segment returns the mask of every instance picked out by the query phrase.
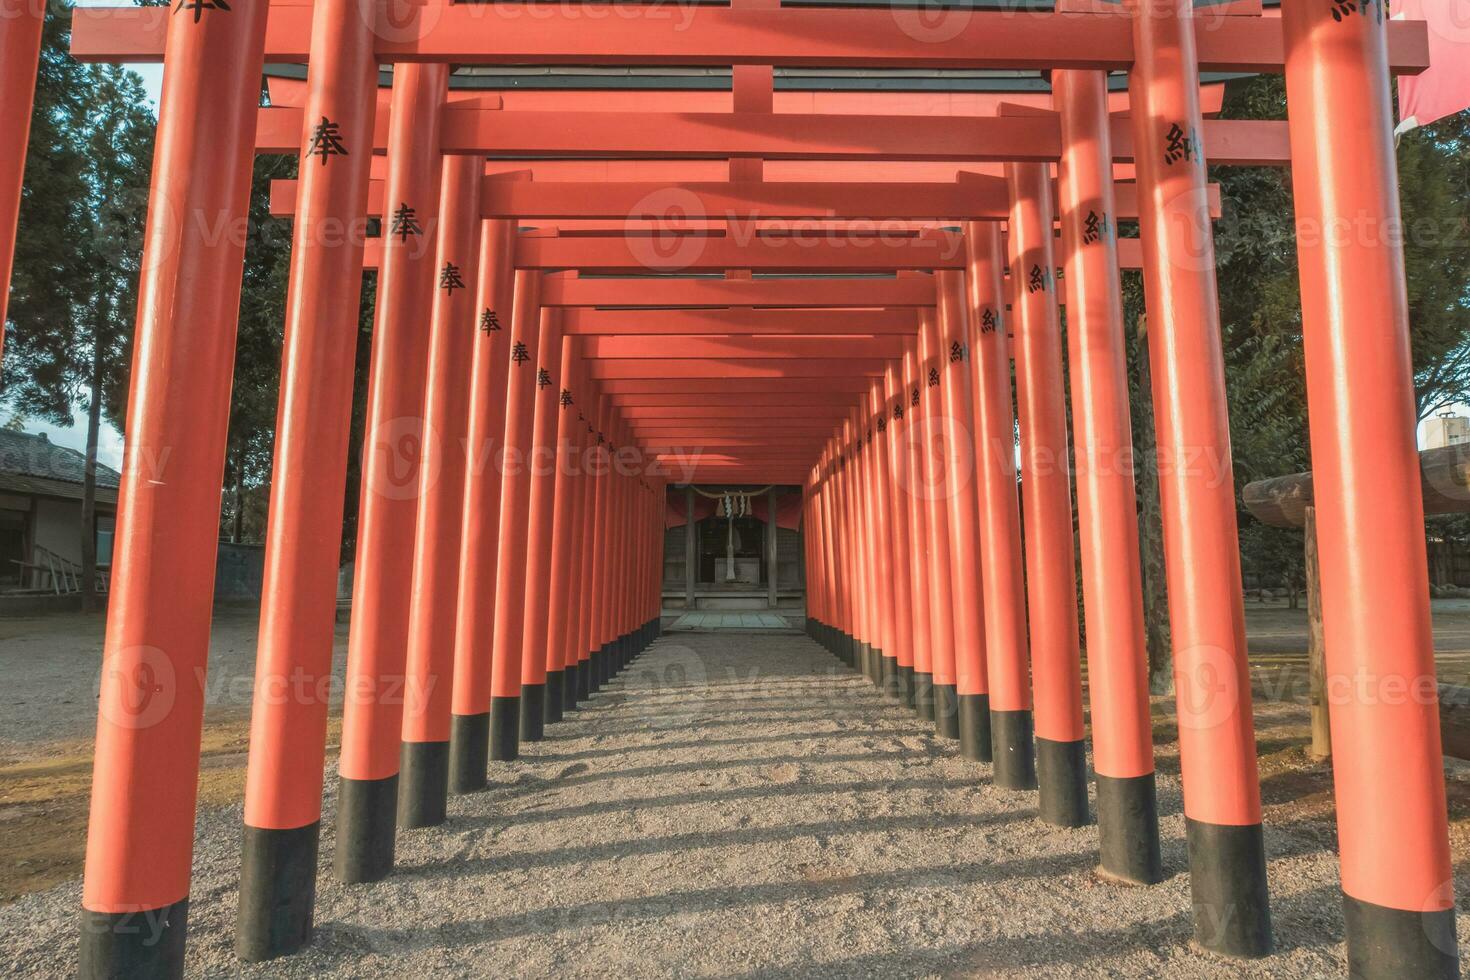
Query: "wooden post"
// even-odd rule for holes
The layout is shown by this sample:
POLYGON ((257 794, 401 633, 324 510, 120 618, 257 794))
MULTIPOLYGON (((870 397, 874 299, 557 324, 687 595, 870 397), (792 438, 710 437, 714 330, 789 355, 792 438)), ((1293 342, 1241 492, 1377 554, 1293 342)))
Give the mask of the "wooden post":
POLYGON ((777 543, 778 537, 776 504, 777 494, 773 486, 767 493, 767 506, 768 512, 766 553, 768 585, 768 605, 771 610, 778 609, 778 566, 777 543))
POLYGON ((695 593, 696 585, 698 550, 694 515, 695 491, 692 485, 686 488, 686 524, 685 553, 686 611, 693 611, 696 603, 695 593))
POLYGON ((1325 645, 1323 629, 1316 528, 1316 511, 1314 506, 1306 506, 1305 511, 1305 568, 1308 620, 1309 702, 1311 710, 1312 743, 1310 752, 1312 759, 1323 760, 1331 757, 1331 743, 1328 701, 1326 693, 1325 645))

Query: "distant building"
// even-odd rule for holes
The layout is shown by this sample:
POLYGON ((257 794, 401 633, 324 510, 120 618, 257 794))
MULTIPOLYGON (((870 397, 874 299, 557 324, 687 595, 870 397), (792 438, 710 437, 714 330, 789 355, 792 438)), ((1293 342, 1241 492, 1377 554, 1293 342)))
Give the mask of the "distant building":
POLYGON ((1425 449, 1435 449, 1470 442, 1470 419, 1446 414, 1429 419, 1426 423, 1425 449))
MULTIPOLYGON (((51 443, 46 436, 0 429, 0 592, 20 589, 54 591, 59 577, 67 580, 80 570, 82 501, 85 458, 81 453, 51 443)), ((97 465, 96 518, 92 533, 96 536, 98 565, 104 569, 110 565, 120 474, 102 464, 97 465)))

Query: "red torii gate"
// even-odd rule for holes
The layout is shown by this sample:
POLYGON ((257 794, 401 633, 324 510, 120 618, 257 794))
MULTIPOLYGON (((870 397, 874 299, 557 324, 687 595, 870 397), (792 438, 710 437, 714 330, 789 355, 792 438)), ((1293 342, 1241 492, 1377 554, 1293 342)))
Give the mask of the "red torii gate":
MULTIPOLYGON (((1178 684, 1181 752, 1197 939, 1221 953, 1259 956, 1271 947, 1203 157, 1217 147, 1199 109, 1199 70, 1285 71, 1293 113, 1289 126, 1299 218, 1326 227, 1358 215, 1397 220, 1387 78, 1426 64, 1422 27, 1386 21, 1376 0, 1346 18, 1325 2, 1285 0, 1282 18, 1224 17, 1199 32, 1184 0, 1152 0, 1127 14, 972 14, 948 41, 905 36, 887 11, 694 8, 685 26, 638 15, 587 31, 579 18, 532 19, 525 4, 427 4, 370 24, 351 0, 229 7, 202 0, 172 8, 78 10, 72 38, 79 58, 138 61, 168 56, 143 274, 113 613, 108 624, 85 891, 84 974, 181 973, 201 703, 185 679, 207 650, 208 596, 243 245, 211 237, 198 214, 243 219, 264 61, 308 62, 295 233, 259 677, 326 674, 357 294, 365 242, 322 234, 365 217, 378 113, 377 63, 395 63, 383 201, 397 201, 380 247, 378 317, 349 682, 341 767, 337 872, 346 881, 373 880, 391 870, 394 823, 442 820, 442 785, 483 781, 485 748, 502 757, 655 636, 662 476, 508 470, 502 481, 444 454, 454 435, 504 432, 507 450, 592 447, 596 459, 690 437, 724 451, 694 471, 725 482, 759 477, 804 483, 812 633, 929 715, 974 758, 993 748, 998 783, 1040 787, 1043 816, 1063 824, 1086 818, 1075 622, 1069 624, 1071 547, 1067 476, 1044 468, 1066 454, 1048 161, 1057 160, 1079 471, 1078 489, 1103 868, 1139 882, 1159 878, 1147 692, 1143 679, 1131 476, 1105 464, 1129 445, 1121 340, 1113 162, 1132 136, 1147 288, 1178 684), (600 339, 567 335, 545 292, 606 288, 583 278, 555 287, 541 269, 638 270, 632 237, 515 239, 508 217, 481 221, 482 152, 729 157, 734 181, 818 136, 832 158, 1003 161, 1009 182, 1008 243, 994 221, 966 221, 963 234, 889 242, 881 259, 828 246, 781 265, 771 244, 701 239, 694 268, 932 271, 933 301, 916 309, 917 337, 877 358, 751 357, 693 357, 601 356, 600 339), (1041 68, 1052 72, 1059 117, 999 116, 965 123, 771 113, 770 65, 1041 68), (546 114, 446 106, 447 63, 735 65, 735 113, 546 114), (719 415, 684 414, 656 427, 615 399, 761 393, 786 410, 801 396, 832 394, 829 412, 776 438, 720 437, 719 415), (378 695, 396 669, 420 686, 445 668, 443 595, 456 577, 452 705, 430 698, 408 713, 378 695), (1010 448, 1008 318, 1015 322, 1027 515, 1022 549, 1010 448), (1109 122, 1103 70, 1131 72, 1131 118, 1109 122), (542 634, 550 604, 574 594, 599 598, 585 613, 542 634), (917 493, 953 472, 966 447, 978 454, 978 480, 917 493), (468 355, 452 326, 490 316, 468 355), (907 434, 929 432, 952 454, 944 466, 907 434), (139 462, 167 451, 170 480, 151 479, 139 462), (1023 555, 1031 588, 1029 651, 1019 584, 1023 555), (468 392, 450 379, 464 363, 475 366, 468 392), (1222 465, 1205 475, 1190 467, 1201 451, 1222 465)), ((1400 246, 1391 235, 1358 242, 1330 237, 1300 246, 1307 361, 1330 670, 1433 681, 1400 246)), ((1456 975, 1454 924, 1437 720, 1428 704, 1364 699, 1334 709, 1339 826, 1351 965, 1362 976, 1456 975)), ((240 951, 253 960, 296 948, 310 932, 326 704, 275 702, 259 683, 252 735, 240 951)), ((0 51, 24 53, 29 21, 0 35, 0 51)), ((706 292, 755 293, 767 283, 736 278, 706 292)), ((4 101, 27 80, 6 70, 4 101)))

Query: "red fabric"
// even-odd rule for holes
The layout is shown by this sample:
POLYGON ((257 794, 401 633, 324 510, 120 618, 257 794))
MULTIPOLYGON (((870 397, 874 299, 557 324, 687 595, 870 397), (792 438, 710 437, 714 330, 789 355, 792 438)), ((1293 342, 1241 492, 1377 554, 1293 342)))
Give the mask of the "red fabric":
POLYGON ((1470 0, 1400 0, 1395 5, 1394 19, 1427 20, 1431 67, 1420 76, 1404 76, 1399 79, 1400 131, 1426 125, 1470 107, 1470 0))
MULTIPOLYGON (((667 500, 666 517, 666 529, 681 527, 687 523, 687 516, 685 512, 685 500, 682 490, 674 494, 670 494, 667 500)), ((716 511, 717 501, 697 495, 694 502, 695 522, 711 517, 716 511)))
MULTIPOLYGON (((799 530, 802 510, 802 499, 800 495, 787 493, 777 496, 777 527, 790 530, 799 530)), ((766 497, 764 495, 752 499, 752 515, 763 522, 768 520, 767 512, 766 497)))

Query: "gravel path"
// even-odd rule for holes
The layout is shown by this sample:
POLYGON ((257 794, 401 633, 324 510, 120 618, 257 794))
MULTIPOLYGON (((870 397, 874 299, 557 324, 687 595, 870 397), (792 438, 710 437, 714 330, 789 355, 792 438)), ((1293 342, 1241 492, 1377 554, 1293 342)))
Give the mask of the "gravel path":
MULTIPOLYGON (((1093 877, 1095 831, 1051 829, 1034 819, 1032 796, 995 789, 987 775, 803 636, 668 635, 572 720, 559 725, 519 763, 494 768, 491 791, 453 800, 447 826, 399 835, 399 871, 387 882, 348 889, 321 875, 314 945, 298 956, 242 971, 245 976, 654 976, 793 977, 1023 976, 1318 977, 1345 973, 1332 837, 1306 826, 1266 828, 1279 954, 1255 964, 1227 963, 1193 949, 1177 779, 1160 776, 1165 862, 1174 877, 1150 889, 1122 889, 1093 877)), ((238 875, 240 809, 206 811, 199 823, 190 929, 190 973, 201 976, 240 975, 231 944, 238 875)), ((0 974, 70 976, 80 885, 75 882, 20 899, 0 921, 0 974)), ((328 786, 327 829, 332 826, 335 784, 328 786)), ((321 866, 330 868, 330 828, 321 866)))

